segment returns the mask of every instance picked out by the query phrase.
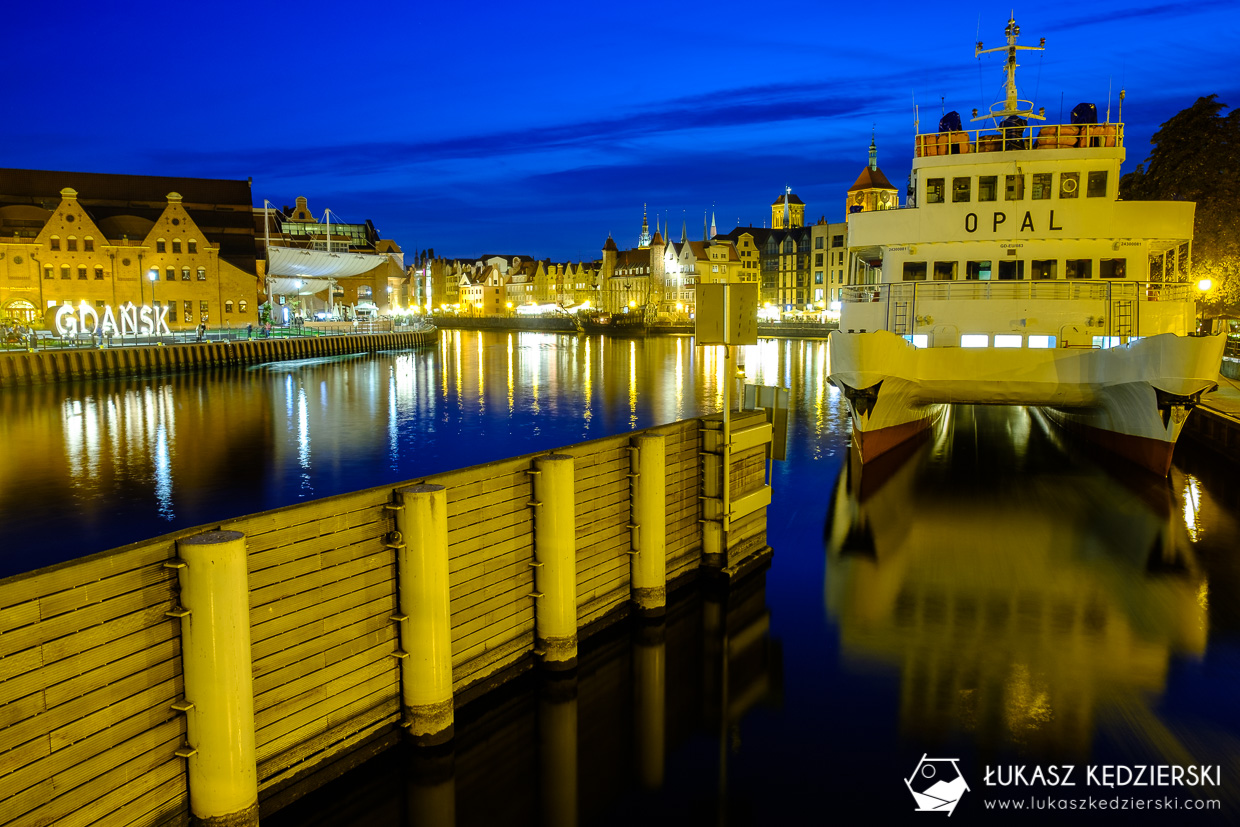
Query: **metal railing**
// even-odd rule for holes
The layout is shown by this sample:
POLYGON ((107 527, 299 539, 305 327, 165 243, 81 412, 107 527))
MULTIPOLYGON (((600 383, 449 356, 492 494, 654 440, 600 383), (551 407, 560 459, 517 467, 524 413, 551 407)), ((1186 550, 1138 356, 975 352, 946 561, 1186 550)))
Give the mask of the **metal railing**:
POLYGON ((920 134, 915 137, 915 157, 1040 149, 1124 147, 1124 125, 1120 123, 1084 125, 1034 125, 920 134))
POLYGON ((1089 300, 1104 301, 1118 299, 1149 301, 1194 302, 1198 296, 1195 286, 1187 283, 1046 279, 1040 280, 932 281, 903 282, 841 287, 841 300, 845 303, 867 303, 891 300, 905 301, 978 300, 1089 300))

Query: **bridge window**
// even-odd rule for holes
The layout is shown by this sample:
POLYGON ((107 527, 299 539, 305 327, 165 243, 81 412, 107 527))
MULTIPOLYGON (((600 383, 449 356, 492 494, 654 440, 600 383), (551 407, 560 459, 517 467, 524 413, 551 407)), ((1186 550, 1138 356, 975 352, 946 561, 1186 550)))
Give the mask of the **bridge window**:
POLYGON ((969 202, 971 199, 971 178, 967 177, 953 177, 953 186, 952 199, 953 203, 969 202))
POLYGON ((1076 198, 1078 194, 1079 182, 1079 172, 1065 172, 1060 174, 1060 198, 1076 198))
POLYGON ((992 261, 966 261, 966 280, 990 280, 992 271, 992 261))
POLYGON ((956 279, 957 261, 934 261, 933 279, 937 281, 950 281, 956 279))
POLYGON ((1046 200, 1051 198, 1053 173, 1037 173, 1032 175, 1032 181, 1031 200, 1046 200))
POLYGON ((1028 347, 1039 349, 1054 348, 1056 345, 1056 337, 1047 335, 1030 335, 1028 338, 1028 347))
POLYGON ((978 202, 994 202, 997 198, 997 176, 979 176, 978 202))
POLYGON ((972 348, 985 348, 989 346, 989 334, 962 334, 960 343, 961 347, 972 348))
POLYGON ((1020 260, 1002 260, 999 263, 998 279, 1003 280, 1020 280, 1024 278, 1024 261, 1020 260))
POLYGON ((903 264, 903 281, 922 281, 926 280, 927 272, 927 263, 923 261, 910 261, 903 264))
POLYGON ((1124 278, 1126 274, 1126 258, 1102 258, 1099 263, 1099 276, 1102 278, 1124 278))
POLYGON ((1087 279, 1092 277, 1092 260, 1088 259, 1084 259, 1072 260, 1070 259, 1065 261, 1065 274, 1067 279, 1087 279))
POLYGON ((1107 171, 1092 171, 1088 173, 1086 196, 1091 198, 1098 197, 1105 197, 1107 192, 1107 171))
POLYGON ((1052 279, 1057 278, 1057 260, 1035 260, 1031 262, 1031 279, 1037 280, 1052 279))
POLYGON ((1022 173, 1017 175, 1006 175, 1005 200, 1010 201, 1023 200, 1024 196, 1024 187, 1025 177, 1022 173))
POLYGON ((927 180, 926 199, 927 203, 944 203, 944 178, 933 178, 927 180))
POLYGON ((1023 337, 1019 334, 996 334, 994 337, 994 346, 997 348, 1020 348, 1023 344, 1023 337))

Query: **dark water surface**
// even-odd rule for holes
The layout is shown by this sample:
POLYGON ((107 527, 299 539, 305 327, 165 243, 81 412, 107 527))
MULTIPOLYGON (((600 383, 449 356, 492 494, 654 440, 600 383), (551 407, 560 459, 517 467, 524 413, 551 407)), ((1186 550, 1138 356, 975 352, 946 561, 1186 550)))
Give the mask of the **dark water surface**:
MULTIPOLYGON (((913 451, 861 470, 849 459, 844 405, 828 383, 825 342, 765 341, 743 354, 747 381, 792 387, 789 462, 776 463, 767 537, 775 553, 769 571, 732 589, 696 586, 679 594, 663 624, 620 623, 584 646, 576 679, 558 682, 530 672, 493 697, 460 710, 455 749, 444 756, 392 750, 263 824, 457 825, 937 823, 943 813, 918 813, 906 783, 924 757, 955 758, 968 787, 949 823, 1131 822, 1193 824, 1240 820, 1240 486, 1234 468, 1182 444, 1168 480, 1094 459, 1024 409, 955 408, 942 430, 913 451), (1086 765, 1218 765, 1219 788, 1086 787, 1086 765), (1074 788, 986 786, 985 767, 1075 765, 1074 788), (996 813, 985 803, 1046 797, 1107 800, 1130 810, 996 813), (1185 800, 1218 799, 1218 812, 1186 811, 1185 800), (1178 810, 1135 810, 1159 801, 1178 810)), ((5 519, 0 564, 7 574, 226 517, 717 411, 723 371, 717 355, 681 337, 626 341, 539 334, 444 332, 438 349, 272 365, 234 372, 5 391, 0 398, 0 503, 5 519)))

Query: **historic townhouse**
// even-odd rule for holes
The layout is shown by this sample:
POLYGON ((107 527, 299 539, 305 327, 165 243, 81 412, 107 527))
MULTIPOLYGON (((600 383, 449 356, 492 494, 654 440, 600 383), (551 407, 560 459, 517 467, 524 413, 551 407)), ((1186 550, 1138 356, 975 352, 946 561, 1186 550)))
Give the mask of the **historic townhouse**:
POLYGON ((0 170, 0 317, 46 327, 65 304, 96 311, 87 318, 104 318, 107 307, 117 319, 123 306, 160 308, 170 328, 194 328, 201 323, 241 326, 256 321, 259 296, 248 182, 16 170, 0 170))

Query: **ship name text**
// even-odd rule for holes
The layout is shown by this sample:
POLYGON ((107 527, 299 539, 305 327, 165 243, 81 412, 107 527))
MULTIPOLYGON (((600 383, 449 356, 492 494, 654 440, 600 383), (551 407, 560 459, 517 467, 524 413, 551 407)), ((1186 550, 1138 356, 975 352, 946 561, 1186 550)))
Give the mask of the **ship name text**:
MULTIPOLYGON (((1037 232, 1036 223, 1031 211, 1026 211, 1020 226, 1020 231, 1037 232)), ((992 232, 998 232, 1000 226, 1006 224, 1009 216, 1003 211, 995 211, 992 215, 992 232)), ((972 233, 977 231, 980 219, 976 213, 971 212, 966 214, 964 224, 967 232, 972 233)), ((1052 208, 1049 212, 1049 218, 1046 225, 1047 230, 1056 231, 1063 230, 1062 226, 1056 225, 1055 212, 1052 208)))

